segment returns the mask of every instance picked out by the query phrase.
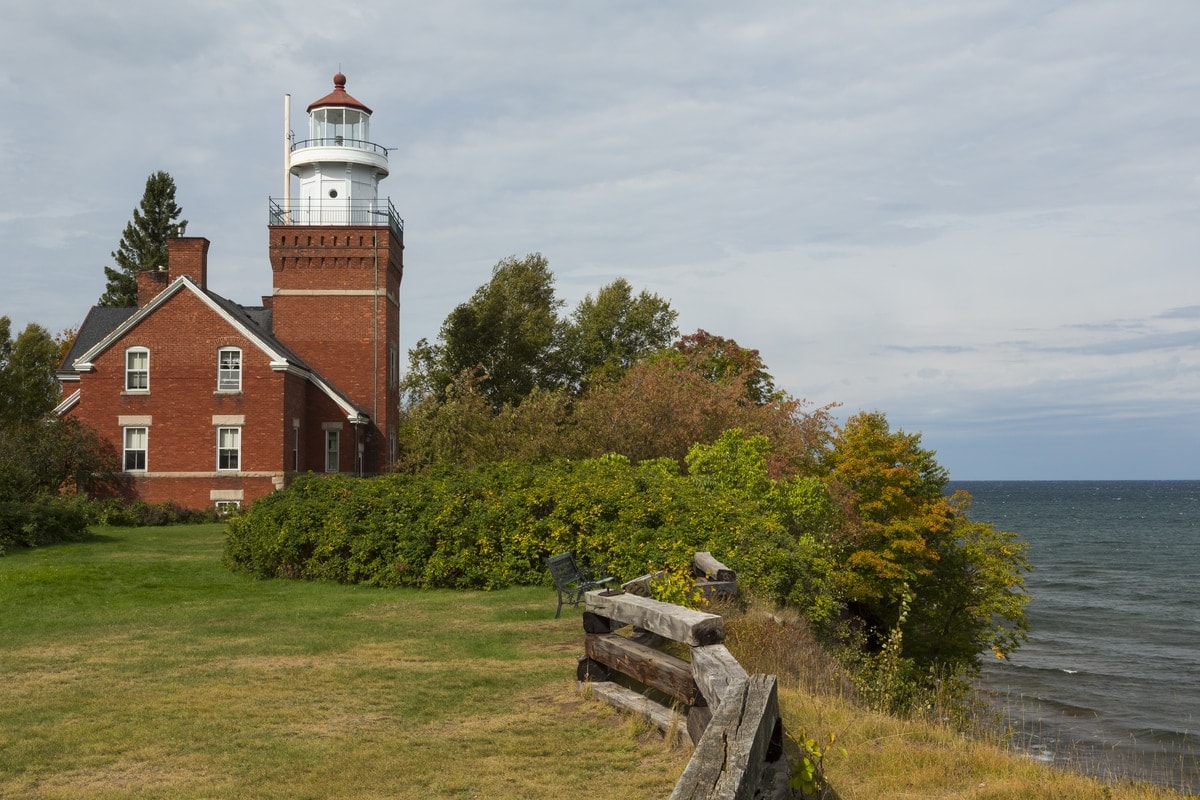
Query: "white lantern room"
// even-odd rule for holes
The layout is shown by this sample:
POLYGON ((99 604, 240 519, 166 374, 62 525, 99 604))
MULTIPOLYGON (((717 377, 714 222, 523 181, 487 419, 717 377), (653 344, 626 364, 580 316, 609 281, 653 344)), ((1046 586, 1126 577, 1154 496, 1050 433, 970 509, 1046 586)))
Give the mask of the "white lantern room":
POLYGON ((288 171, 299 179, 299 193, 285 200, 292 224, 315 225, 372 225, 387 224, 390 203, 379 198, 379 182, 389 174, 387 149, 370 141, 370 109, 346 91, 346 76, 339 72, 333 77, 334 88, 331 93, 309 105, 307 138, 290 144, 288 171))

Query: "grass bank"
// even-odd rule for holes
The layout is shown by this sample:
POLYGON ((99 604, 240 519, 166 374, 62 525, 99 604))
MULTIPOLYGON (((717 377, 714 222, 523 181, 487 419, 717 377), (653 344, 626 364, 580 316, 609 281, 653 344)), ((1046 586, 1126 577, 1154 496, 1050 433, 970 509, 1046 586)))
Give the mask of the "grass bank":
MULTIPOLYGON (((853 699, 856 691, 830 657, 824 653, 803 621, 752 609, 748 614, 726 616, 727 644, 748 671, 777 674, 785 731, 794 738, 810 738, 824 750, 823 768, 829 784, 842 800, 951 798, 962 800, 1176 800, 1183 796, 1159 785, 1124 781, 1104 782, 1011 753, 996 730, 981 730, 977 738, 966 738, 953 725, 901 719, 867 712, 853 699)), ((1197 764, 1185 765, 1194 772, 1197 764)))
POLYGON ((8 554, 0 566, 0 796, 27 798, 561 798, 601 779, 608 798, 666 797, 687 760, 685 750, 672 750, 600 705, 580 702, 573 678, 580 637, 578 619, 556 619, 550 591, 526 588, 489 593, 386 590, 289 581, 251 581, 221 567, 222 525, 160 528, 101 529, 92 541, 8 554))
MULTIPOLYGON (((220 566, 221 525, 100 530, 92 541, 10 553, 0 566, 0 798, 557 798, 576 795, 585 785, 610 800, 666 798, 691 753, 668 748, 644 725, 577 697, 573 670, 582 646, 578 611, 569 609, 556 621, 550 589, 521 588, 488 593, 392 590, 290 581, 251 581, 220 566)), ((800 626, 779 630, 771 620, 731 625, 731 647, 751 670, 777 673, 788 732, 838 738, 824 765, 841 798, 1113 798, 1120 800, 1162 800, 1177 796, 1156 787, 1106 785, 966 740, 945 729, 864 713, 844 697, 835 674, 821 658, 780 660, 779 653, 816 652, 800 626)))

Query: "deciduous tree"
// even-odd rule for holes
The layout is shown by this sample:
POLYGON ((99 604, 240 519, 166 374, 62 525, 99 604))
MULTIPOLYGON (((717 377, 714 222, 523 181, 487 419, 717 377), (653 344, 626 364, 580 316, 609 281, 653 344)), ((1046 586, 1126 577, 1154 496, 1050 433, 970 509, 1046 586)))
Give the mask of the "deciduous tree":
POLYGON ((0 427, 39 420, 54 408, 58 401, 59 386, 55 373, 61 359, 59 347, 46 329, 35 323, 30 323, 17 337, 15 341, 11 339, 11 320, 6 316, 0 318, 0 427))
POLYGON ((779 390, 775 387, 773 377, 769 374, 758 350, 741 347, 735 340, 711 334, 700 328, 694 333, 683 337, 674 343, 673 347, 691 368, 715 382, 738 382, 744 385, 747 399, 758 404, 765 404, 780 397, 779 390))
POLYGON ((901 601, 909 586, 930 575, 938 559, 936 542, 952 530, 953 512, 943 491, 949 475, 934 459, 934 453, 921 447, 919 435, 891 431, 885 416, 880 412, 861 413, 851 417, 839 432, 825 462, 833 484, 851 494, 855 518, 847 532, 843 589, 847 598, 858 607, 869 623, 880 631, 888 631, 898 619, 901 601))
POLYGON ((462 373, 445 392, 441 399, 429 394, 401 411, 400 437, 403 444, 398 470, 405 472, 417 472, 437 464, 450 464, 471 468, 488 462, 514 460, 539 463, 568 455, 570 421, 567 407, 569 399, 564 391, 535 389, 517 406, 507 405, 496 413, 479 387, 479 380, 467 373, 462 373))
POLYGON ((620 453, 635 461, 670 457, 681 464, 693 444, 711 444, 730 428, 739 428, 749 436, 765 435, 772 445, 767 468, 773 478, 813 471, 817 454, 827 436, 828 414, 825 408, 806 414, 803 401, 782 395, 767 404, 758 404, 749 396, 746 382, 739 380, 714 380, 707 371, 694 369, 692 363, 670 351, 635 364, 617 381, 593 385, 575 404, 573 418, 579 455, 595 456, 608 452, 620 453))
POLYGON ((569 372, 567 379, 576 392, 582 391, 591 381, 617 379, 636 363, 650 354, 669 346, 678 333, 676 325, 677 313, 668 302, 657 295, 642 291, 635 296, 629 282, 621 278, 599 290, 594 297, 590 293, 576 306, 566 327, 565 358, 569 372))
POLYGON ((455 308, 444 321, 435 345, 422 338, 410 353, 410 369, 405 389, 410 401, 430 393, 441 398, 462 372, 470 373, 478 379, 478 386, 496 412, 506 404, 516 405, 535 388, 553 389, 562 384, 563 370, 559 355, 563 329, 556 313, 563 303, 554 296, 554 278, 543 255, 534 252, 522 259, 510 257, 495 265, 490 282, 479 287, 469 300, 455 308))
POLYGON ((59 419, 51 413, 60 395, 55 373, 63 355, 59 343, 41 326, 31 322, 15 340, 10 339, 11 320, 0 316, 0 556, 8 547, 34 545, 78 537, 86 531, 87 519, 85 504, 73 492, 86 492, 103 483, 116 494, 124 488, 117 471, 116 453, 90 428, 70 419, 59 419))
POLYGON ((867 626, 875 641, 882 642, 900 624, 904 656, 921 664, 974 665, 979 653, 988 649, 1009 650, 1022 640, 1025 627, 1023 574, 1028 568, 1024 547, 1014 535, 996 532, 991 526, 970 521, 964 513, 969 506, 964 496, 952 501, 945 493, 950 474, 935 460, 935 452, 921 446, 920 435, 891 430, 885 416, 878 411, 853 415, 838 433, 824 461, 832 489, 843 498, 850 515, 835 542, 840 570, 835 577, 840 595, 867 626))
POLYGON ((959 490, 949 499, 955 514, 952 532, 929 576, 914 584, 909 626, 905 630, 904 647, 906 654, 920 662, 960 665, 972 662, 978 654, 990 651, 1000 658, 1005 658, 1027 639, 1028 631, 1025 609, 1030 599, 1024 588, 1024 575, 1032 568, 1028 559, 1028 546, 1015 532, 1001 531, 992 524, 970 519, 971 498, 968 493, 959 490))

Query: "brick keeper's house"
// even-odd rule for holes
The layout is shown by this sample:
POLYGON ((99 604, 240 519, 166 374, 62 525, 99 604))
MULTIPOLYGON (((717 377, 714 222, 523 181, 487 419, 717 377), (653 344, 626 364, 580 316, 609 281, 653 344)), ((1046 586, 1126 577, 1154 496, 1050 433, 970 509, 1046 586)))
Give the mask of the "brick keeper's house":
POLYGON ((209 240, 190 236, 170 240, 168 269, 139 274, 137 307, 90 309, 59 372, 64 397, 56 411, 90 425, 114 445, 142 500, 154 503, 170 500, 191 508, 240 506, 286 485, 300 472, 371 474, 389 470, 396 460, 399 371, 400 289, 403 271, 403 223, 389 200, 378 196, 379 181, 388 175, 388 150, 370 141, 370 109, 345 91, 346 77, 338 73, 331 93, 308 106, 308 137, 296 142, 289 129, 290 106, 285 99, 286 197, 270 199, 269 250, 273 289, 258 306, 242 306, 210 290, 207 279, 209 240))

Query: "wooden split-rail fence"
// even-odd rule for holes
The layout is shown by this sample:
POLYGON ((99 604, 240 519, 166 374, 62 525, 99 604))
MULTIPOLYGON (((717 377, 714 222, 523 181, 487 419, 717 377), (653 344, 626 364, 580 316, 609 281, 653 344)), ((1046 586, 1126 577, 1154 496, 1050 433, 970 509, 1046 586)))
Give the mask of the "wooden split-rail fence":
MULTIPOLYGON (((644 576, 623 586, 623 591, 588 591, 584 615, 585 655, 580 658, 577 674, 584 692, 629 712, 645 715, 667 736, 687 736, 696 748, 671 796, 671 800, 742 800, 789 797, 787 759, 783 750, 783 733, 774 675, 748 675, 724 645, 724 622, 721 616, 657 601, 637 592, 652 576, 644 576), (686 659, 666 651, 673 649, 687 655, 686 659)), ((705 579, 711 583, 737 587, 734 574, 705 552, 696 558, 713 569, 705 579)))

